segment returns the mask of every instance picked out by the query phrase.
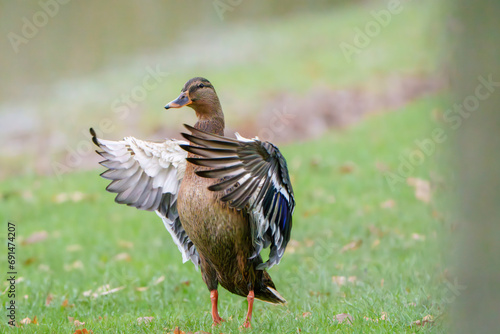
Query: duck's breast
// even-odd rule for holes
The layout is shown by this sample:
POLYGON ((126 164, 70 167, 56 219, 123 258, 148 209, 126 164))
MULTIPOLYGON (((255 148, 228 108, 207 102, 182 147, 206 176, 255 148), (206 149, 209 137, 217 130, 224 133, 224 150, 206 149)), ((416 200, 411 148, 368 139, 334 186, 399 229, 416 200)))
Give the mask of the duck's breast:
POLYGON ((251 244, 250 229, 248 219, 242 212, 228 207, 226 203, 220 201, 221 194, 210 191, 208 187, 218 181, 199 177, 194 173, 195 169, 188 165, 178 196, 178 209, 181 222, 186 232, 197 248, 198 252, 217 266, 225 265, 228 260, 234 260, 238 254, 243 252, 245 257, 251 255, 251 244))

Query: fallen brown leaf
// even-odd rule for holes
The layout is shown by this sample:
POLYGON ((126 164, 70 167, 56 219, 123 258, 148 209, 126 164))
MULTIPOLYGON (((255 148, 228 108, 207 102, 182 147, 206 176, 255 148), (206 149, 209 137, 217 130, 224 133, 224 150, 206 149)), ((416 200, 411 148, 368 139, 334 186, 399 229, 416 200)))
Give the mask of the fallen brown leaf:
POLYGON ((46 298, 45 306, 46 305, 47 306, 49 306, 51 302, 53 299, 53 295, 49 293, 46 298))
POLYGON ((68 299, 66 299, 62 302, 61 306, 64 308, 71 308, 75 306, 74 304, 69 304, 68 299))
POLYGON ((81 326, 85 324, 85 322, 81 322, 78 320, 74 320, 73 324, 74 324, 75 327, 77 327, 81 326))
POLYGON ((389 166, 386 164, 378 161, 375 163, 375 167, 381 172, 386 172, 390 170, 389 166))
POLYGON ((65 271, 70 271, 78 269, 83 269, 84 267, 83 261, 77 260, 71 264, 64 264, 64 267, 65 271))
POLYGON ((377 236, 377 237, 381 237, 385 234, 381 230, 374 225, 370 225, 368 228, 371 234, 377 236))
POLYGON ((340 286, 344 285, 346 282, 347 281, 345 276, 332 276, 332 282, 337 285, 340 286))
POLYGON ((62 203, 66 202, 68 199, 68 194, 64 193, 60 193, 54 196, 53 195, 52 201, 59 204, 62 203))
POLYGON ((305 245, 306 247, 310 247, 314 246, 315 242, 314 240, 310 239, 306 239, 305 241, 305 245))
POLYGON ((443 277, 441 278, 447 281, 451 281, 452 280, 452 276, 449 269, 447 268, 445 268, 440 276, 443 277))
POLYGON ((348 276, 350 277, 342 276, 332 276, 332 281, 333 283, 338 285, 341 286, 347 283, 355 284, 357 280, 357 277, 355 276, 348 276))
POLYGON ((317 208, 313 208, 315 209, 307 210, 303 213, 303 217, 306 218, 310 216, 315 215, 321 211, 317 208))
POLYGON ((312 315, 312 313, 310 312, 304 312, 302 315, 303 318, 306 318, 312 315))
POLYGON ((182 282, 175 287, 175 291, 177 291, 181 289, 182 288, 184 287, 182 286, 188 286, 190 285, 190 281, 184 281, 182 282))
POLYGON ((408 178, 407 180, 407 184, 415 188, 415 197, 419 200, 426 203, 429 203, 431 198, 431 191, 430 182, 428 181, 417 178, 408 178))
POLYGON ((393 199, 388 199, 380 204, 380 207, 384 209, 391 209, 395 207, 396 203, 393 199))
POLYGON ((86 195, 82 193, 77 191, 78 192, 68 193, 60 193, 56 195, 52 198, 52 201, 58 204, 60 204, 70 200, 73 202, 78 202, 86 198, 86 195))
POLYGON ((106 295, 110 294, 115 293, 125 288, 125 286, 121 286, 123 287, 120 287, 108 290, 109 291, 105 291, 99 294, 102 296, 102 295, 106 295))
POLYGON ((48 235, 47 231, 38 231, 40 232, 35 232, 29 236, 29 237, 22 241, 21 245, 27 245, 40 242, 45 240, 48 236, 48 235))
POLYGON ((181 330, 180 330, 178 326, 176 326, 174 330, 174 334, 185 334, 185 332, 181 330))
POLYGON ((131 261, 131 257, 128 253, 124 252, 115 255, 113 259, 116 261, 125 261, 129 262, 131 261))
POLYGON ((378 323, 380 321, 384 321, 388 319, 388 316, 386 312, 382 312, 380 317, 378 318, 373 319, 365 316, 365 317, 362 318, 366 321, 368 321, 378 323))
POLYGON ((319 156, 315 156, 317 157, 313 157, 310 161, 310 166, 312 167, 316 167, 320 165, 322 161, 321 157, 319 156))
POLYGON ((96 289, 93 293, 92 290, 85 291, 82 293, 84 297, 90 297, 97 298, 97 297, 110 294, 115 293, 125 288, 125 286, 123 286, 116 288, 110 289, 109 283, 96 289))
POLYGON ((347 174, 351 173, 355 170, 356 166, 355 164, 351 162, 348 162, 340 166, 339 171, 342 174, 347 174))
POLYGON ((153 284, 153 285, 157 285, 165 280, 165 275, 164 277, 163 275, 159 277, 153 284))
POLYGON ((419 241, 423 241, 425 240, 425 236, 423 235, 421 235, 417 233, 413 233, 411 237, 412 237, 413 240, 419 241))
POLYGON ((32 322, 30 318, 27 317, 23 319, 19 322, 24 325, 29 324, 32 322))
POLYGON ((339 322, 337 323, 342 323, 345 321, 349 324, 353 324, 353 319, 352 315, 346 313, 342 313, 334 316, 333 320, 339 322))
POLYGON ((433 210, 432 213, 432 217, 436 219, 441 220, 444 218, 443 214, 436 210, 433 210))
POLYGON ((122 240, 118 241, 118 243, 120 247, 129 249, 133 248, 134 244, 133 242, 122 240))
POLYGON ((330 296, 331 294, 330 292, 326 292, 314 291, 310 290, 309 293, 310 296, 330 296))
POLYGON ((78 244, 72 244, 74 245, 69 245, 66 247, 66 251, 69 252, 74 252, 82 250, 82 246, 78 244))
POLYGON ((432 323, 434 321, 432 316, 430 315, 425 315, 422 320, 418 320, 414 321, 410 324, 410 326, 414 325, 418 326, 422 326, 428 323, 432 323))
POLYGON ((300 247, 300 243, 297 240, 291 239, 288 244, 287 247, 286 252, 290 254, 291 254, 295 253, 298 247, 300 247))
POLYGON ((83 193, 77 191, 70 194, 70 199, 74 202, 78 202, 82 200, 86 197, 83 193))
POLYGON ((433 120, 437 121, 438 122, 443 122, 444 120, 444 114, 442 110, 436 108, 432 110, 431 113, 433 120))
POLYGON ((78 329, 72 334, 92 334, 93 332, 92 330, 88 331, 88 330, 84 328, 85 329, 78 329))
POLYGON ((33 197, 33 192, 29 190, 25 190, 27 191, 23 191, 21 195, 22 195, 22 198, 26 201, 31 202, 33 200, 34 196, 33 197))
POLYGON ((352 241, 347 244, 341 248, 341 253, 343 253, 350 250, 354 250, 358 249, 361 245, 362 244, 362 240, 361 239, 353 241, 352 241))
POLYGON ((30 265, 36 261, 36 258, 34 257, 29 257, 29 258, 25 260, 23 264, 26 266, 30 265))
POLYGON ((148 324, 155 318, 153 317, 139 317, 138 319, 137 317, 138 324, 145 323, 143 324, 148 324))

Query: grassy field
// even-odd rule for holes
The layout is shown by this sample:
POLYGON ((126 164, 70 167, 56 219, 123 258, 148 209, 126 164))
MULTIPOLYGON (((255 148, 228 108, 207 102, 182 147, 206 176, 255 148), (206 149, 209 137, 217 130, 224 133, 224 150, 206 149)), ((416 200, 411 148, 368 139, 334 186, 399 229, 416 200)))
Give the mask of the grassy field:
MULTIPOLYGON (((414 140, 428 136, 434 120, 431 113, 441 101, 437 98, 428 98, 416 102, 396 112, 373 115, 350 129, 331 133, 318 140, 285 146, 281 149, 288 161, 297 201, 292 238, 282 263, 270 271, 279 291, 289 302, 283 307, 256 302, 252 333, 320 333, 333 332, 360 333, 443 332, 447 327, 446 308, 453 296, 441 251, 446 245, 450 227, 441 216, 438 203, 443 191, 435 181, 441 174, 430 156, 410 176, 432 182, 432 198, 429 204, 417 199, 413 188, 404 181, 389 187, 383 170, 396 172, 401 158, 415 148, 414 140), (352 314, 353 324, 335 322, 335 314, 352 314), (410 324, 425 317, 432 320, 421 326, 410 324)), ((16 290, 17 320, 37 317, 37 324, 22 325, 18 332, 74 333, 75 329, 87 328, 95 333, 112 332, 129 333, 170 332, 177 326, 184 331, 203 331, 217 333, 238 333, 246 312, 246 300, 220 289, 220 314, 227 321, 217 328, 211 328, 209 292, 191 263, 181 264, 181 256, 156 214, 114 204, 113 195, 105 192, 106 181, 99 177, 99 170, 64 175, 61 182, 54 178, 28 177, 5 180, 0 187, 0 237, 6 241, 7 220, 16 224, 16 267, 18 274, 16 290), (149 324, 137 323, 139 317, 155 317, 149 324), (86 323, 76 328, 70 318, 86 323), (112 293, 100 294, 107 285, 112 293), (38 231, 39 241, 29 237, 38 231)), ((6 249, 0 257, 2 271, 7 272, 6 249)), ((1 333, 7 331, 5 311, 0 326, 1 333)), ((4 292, 0 298, 4 308, 9 300, 4 292)), ((2 291, 8 288, 5 280, 1 286, 2 291)))

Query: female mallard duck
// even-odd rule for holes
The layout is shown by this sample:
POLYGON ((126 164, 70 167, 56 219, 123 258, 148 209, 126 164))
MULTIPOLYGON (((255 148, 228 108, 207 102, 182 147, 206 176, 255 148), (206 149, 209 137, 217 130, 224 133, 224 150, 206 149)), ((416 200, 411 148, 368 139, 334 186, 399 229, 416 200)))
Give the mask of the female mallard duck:
POLYGON ((196 267, 201 266, 202 277, 210 292, 213 324, 219 324, 222 320, 217 311, 218 284, 234 294, 247 297, 249 309, 243 327, 250 327, 254 298, 272 303, 281 304, 287 302, 277 291, 271 278, 266 269, 280 262, 290 237, 295 202, 285 159, 274 144, 244 138, 236 134, 237 139, 224 138, 224 117, 218 97, 211 83, 206 79, 198 77, 187 81, 179 97, 166 105, 166 109, 188 106, 195 110, 198 120, 194 127, 185 125, 191 134, 181 133, 189 142, 170 140, 161 143, 142 141, 129 136, 121 141, 109 141, 96 138, 95 132, 91 129, 94 143, 105 151, 98 153, 106 159, 100 163, 109 169, 100 175, 112 181, 106 189, 116 194, 116 202, 155 212, 160 216, 182 254, 184 262, 191 260, 196 267), (270 246, 269 259, 264 263, 259 252, 270 246))

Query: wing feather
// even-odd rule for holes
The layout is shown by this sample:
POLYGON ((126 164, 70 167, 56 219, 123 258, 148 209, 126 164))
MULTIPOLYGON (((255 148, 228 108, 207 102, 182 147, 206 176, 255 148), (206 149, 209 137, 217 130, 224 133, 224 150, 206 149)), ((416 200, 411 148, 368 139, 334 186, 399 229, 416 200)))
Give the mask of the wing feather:
POLYGON ((269 260, 256 268, 261 269, 267 268, 279 263, 283 255, 290 237, 292 225, 292 217, 295 205, 293 191, 287 168, 286 160, 276 146, 268 142, 262 142, 257 139, 247 139, 237 135, 237 139, 233 139, 208 133, 186 125, 191 134, 181 134, 192 143, 188 145, 180 145, 183 149, 201 157, 186 159, 191 163, 201 166, 213 168, 209 170, 197 171, 196 174, 201 177, 218 179, 217 183, 209 187, 209 191, 223 191, 222 201, 226 201, 230 207, 244 211, 249 217, 251 224, 253 241, 255 252, 252 257, 257 256, 263 248, 270 247, 269 260))
POLYGON ((112 181, 106 188, 109 192, 116 193, 115 202, 122 204, 126 204, 142 210, 154 211, 161 217, 166 228, 170 233, 182 256, 184 262, 191 260, 198 268, 200 261, 197 250, 182 226, 177 210, 177 195, 185 170, 187 153, 179 146, 188 143, 183 141, 169 140, 159 143, 144 141, 131 137, 127 137, 120 141, 105 140, 97 138, 95 133, 91 128, 92 140, 102 151, 97 151, 105 160, 99 163, 108 169, 101 174, 102 177, 112 181))

